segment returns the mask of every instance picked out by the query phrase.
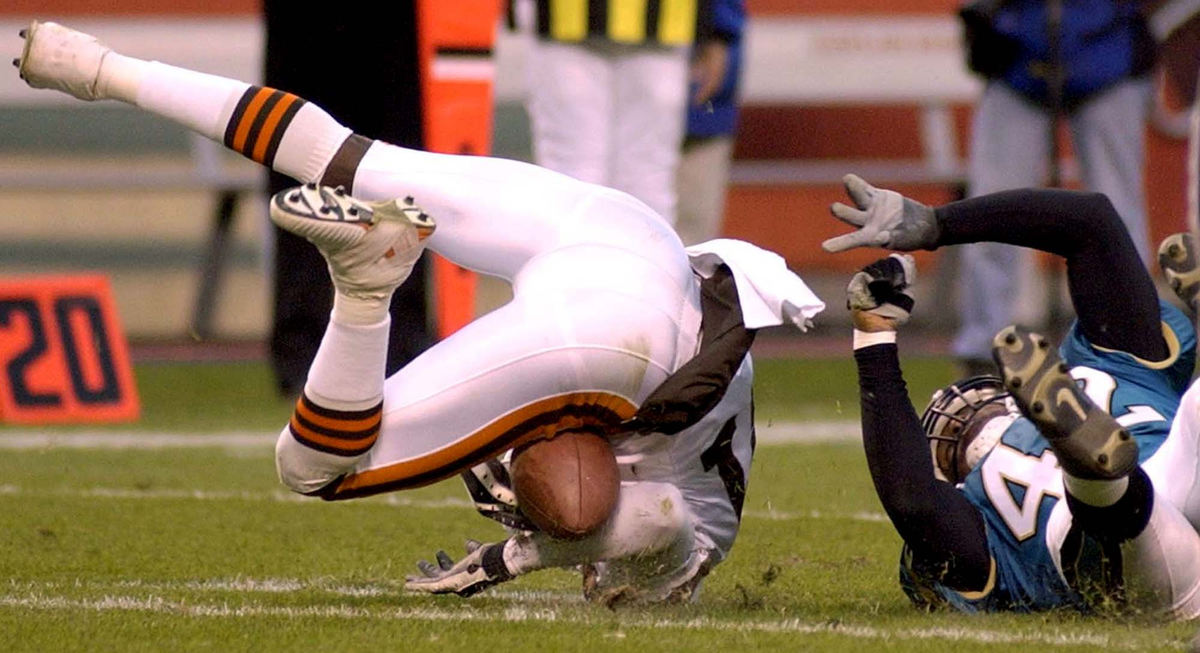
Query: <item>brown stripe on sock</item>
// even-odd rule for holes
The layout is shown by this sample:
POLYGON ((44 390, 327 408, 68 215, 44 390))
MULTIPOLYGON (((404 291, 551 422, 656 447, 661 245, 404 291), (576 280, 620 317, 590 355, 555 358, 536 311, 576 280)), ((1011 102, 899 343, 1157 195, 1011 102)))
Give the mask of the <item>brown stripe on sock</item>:
POLYGON ((275 91, 271 89, 259 87, 251 87, 243 96, 234 112, 227 127, 225 142, 226 146, 242 154, 246 154, 246 143, 251 131, 251 126, 259 114, 264 104, 272 95, 275 91))
POLYGON ((310 448, 330 454, 348 457, 358 456, 367 452, 373 445, 377 439, 378 431, 374 432, 369 438, 349 441, 315 432, 307 429, 294 418, 289 423, 289 430, 298 442, 310 448))
POLYGON ((376 442, 380 430, 382 414, 382 402, 371 408, 359 411, 340 411, 320 406, 312 402, 306 395, 301 395, 289 424, 289 429, 298 442, 317 450, 343 456, 356 456, 366 452, 376 442))
POLYGON ((267 123, 264 127, 265 133, 258 137, 253 159, 269 167, 273 167, 274 158, 284 135, 293 118, 306 101, 292 94, 285 94, 268 117, 267 123))
POLYGON ((322 436, 349 443, 345 446, 357 446, 368 440, 373 440, 378 433, 381 421, 376 420, 363 429, 359 430, 339 429, 324 427, 307 420, 300 414, 294 413, 291 421, 297 429, 307 435, 322 436))
POLYGON ((382 406, 382 401, 369 408, 352 411, 334 409, 319 404, 315 402, 305 394, 302 393, 298 402, 303 404, 305 408, 319 415, 339 419, 344 419, 351 420, 364 418, 376 413, 381 412, 382 406))
POLYGON ((328 165, 325 172, 320 181, 322 185, 335 187, 342 186, 352 195, 354 191, 353 186, 354 177, 358 166, 374 140, 352 133, 342 144, 328 165))
POLYGON ((382 408, 382 403, 364 411, 339 411, 319 406, 311 401, 307 396, 302 395, 295 408, 295 414, 319 428, 337 431, 359 431, 373 427, 377 428, 381 418, 382 408))
POLYGON ((380 422, 376 422, 372 427, 361 431, 343 431, 320 428, 305 421, 300 415, 294 414, 289 424, 293 431, 311 440, 320 442, 341 449, 358 449, 370 446, 378 437, 380 422))
POLYGON ((256 86, 250 86, 243 94, 236 105, 232 114, 227 123, 223 139, 224 145, 232 149, 238 126, 249 105, 257 95, 261 88, 256 86))
POLYGON ((269 88, 270 93, 258 109, 254 117, 247 116, 245 121, 249 123, 248 135, 243 146, 239 151, 244 155, 261 164, 261 160, 254 156, 260 142, 267 140, 264 130, 272 113, 286 94, 269 88))

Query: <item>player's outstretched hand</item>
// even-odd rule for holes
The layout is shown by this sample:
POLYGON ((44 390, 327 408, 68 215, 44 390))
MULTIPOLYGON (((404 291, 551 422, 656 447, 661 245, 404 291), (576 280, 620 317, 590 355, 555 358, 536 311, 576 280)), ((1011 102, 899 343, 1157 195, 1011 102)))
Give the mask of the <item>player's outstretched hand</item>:
POLYGON ((854 203, 854 207, 838 202, 833 203, 830 208, 832 216, 859 229, 856 231, 826 240, 822 246, 827 251, 835 253, 859 247, 880 247, 902 251, 911 251, 919 249, 935 249, 940 231, 933 209, 893 191, 874 187, 855 174, 847 174, 843 179, 846 192, 854 203))
POLYGON ((466 555, 456 563, 443 551, 438 551, 435 557, 437 565, 424 560, 418 561, 417 566, 422 574, 406 578, 405 588, 433 594, 453 593, 465 598, 485 589, 513 578, 503 559, 504 542, 484 544, 474 540, 466 540, 466 555))
POLYGON ((912 289, 916 278, 916 269, 913 257, 907 254, 893 254, 865 266, 852 277, 847 288, 847 308, 851 310, 856 328, 862 331, 892 330, 908 321, 914 304, 912 289))

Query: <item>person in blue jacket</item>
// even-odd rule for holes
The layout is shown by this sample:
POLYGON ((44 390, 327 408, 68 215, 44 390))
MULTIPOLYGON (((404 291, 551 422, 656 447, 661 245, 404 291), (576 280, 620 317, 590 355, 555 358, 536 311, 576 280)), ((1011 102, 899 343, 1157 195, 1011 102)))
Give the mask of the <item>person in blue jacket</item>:
MULTIPOLYGON (((1144 185, 1144 131, 1151 90, 1150 73, 1156 47, 1136 2, 1125 0, 974 0, 961 7, 969 67, 986 81, 973 114, 966 179, 968 197, 1017 188, 1062 185, 1056 136, 1061 122, 1067 125, 1084 189, 1106 194, 1129 231, 1143 266, 1152 263, 1147 225, 1144 185)), ((993 370, 989 360, 990 340, 998 329, 1017 320, 1019 276, 1014 271, 1030 268, 1027 253, 1002 243, 978 243, 962 247, 959 302, 960 327, 951 349, 969 374, 993 370)))
POLYGON ((720 233, 739 113, 739 91, 743 52, 742 39, 745 20, 744 0, 714 0, 712 4, 712 38, 698 45, 693 52, 691 98, 687 112, 686 132, 676 179, 678 194, 678 210, 676 231, 686 246, 720 237, 720 233))

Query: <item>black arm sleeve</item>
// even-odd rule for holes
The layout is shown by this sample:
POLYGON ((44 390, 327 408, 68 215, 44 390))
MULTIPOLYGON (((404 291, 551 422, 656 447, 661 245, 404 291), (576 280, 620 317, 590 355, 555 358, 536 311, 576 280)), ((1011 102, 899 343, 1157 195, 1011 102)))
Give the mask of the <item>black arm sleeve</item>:
POLYGON ((896 344, 883 344, 861 348, 854 352, 859 374, 864 451, 876 491, 887 514, 900 535, 913 552, 914 561, 923 568, 944 570, 938 582, 962 592, 983 590, 989 578, 991 562, 983 519, 977 508, 950 484, 936 479, 927 441, 908 394, 900 369, 896 344))
POLYGON ((935 209, 941 231, 938 246, 991 241, 1027 247, 1056 254, 1066 259, 1069 290, 1081 330, 1093 344, 1130 353, 1146 360, 1159 361, 1169 355, 1160 324, 1161 319, 1156 288, 1126 228, 1108 198, 1102 194, 1048 189, 1025 189, 992 194, 951 203, 935 209))

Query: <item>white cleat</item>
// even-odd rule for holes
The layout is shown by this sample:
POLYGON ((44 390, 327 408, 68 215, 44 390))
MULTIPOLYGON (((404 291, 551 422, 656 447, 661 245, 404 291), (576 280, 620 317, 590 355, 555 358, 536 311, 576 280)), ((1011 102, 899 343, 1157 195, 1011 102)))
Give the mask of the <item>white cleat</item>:
POLYGON ((326 187, 310 184, 277 193, 270 202, 270 218, 280 228, 305 238, 314 244, 326 258, 334 284, 338 291, 350 297, 387 298, 409 275, 424 248, 425 241, 435 230, 435 222, 417 206, 411 197, 378 202, 364 202, 351 197, 341 188, 326 187))
POLYGON ((97 84, 102 60, 112 50, 94 37, 52 22, 32 21, 28 27, 19 33, 25 40, 22 56, 13 62, 19 69, 19 76, 31 87, 59 90, 82 100, 92 101, 101 98, 97 91, 97 84))

